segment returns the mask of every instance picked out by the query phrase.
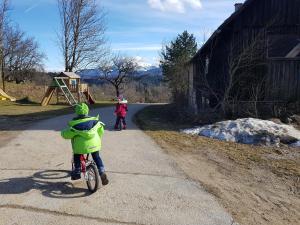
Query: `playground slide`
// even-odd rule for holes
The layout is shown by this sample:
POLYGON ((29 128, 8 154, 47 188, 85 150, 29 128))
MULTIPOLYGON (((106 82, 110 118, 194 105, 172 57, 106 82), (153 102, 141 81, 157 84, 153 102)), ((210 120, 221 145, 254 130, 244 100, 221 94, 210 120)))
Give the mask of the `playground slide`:
POLYGON ((0 88, 0 99, 2 99, 6 100, 7 99, 11 101, 16 101, 16 98, 12 97, 8 95, 0 88))
POLYGON ((89 104, 95 104, 95 100, 93 98, 88 92, 84 92, 85 95, 87 99, 89 104))
POLYGON ((45 95, 41 103, 42 106, 44 106, 48 105, 51 98, 56 88, 54 87, 49 87, 47 90, 45 95))

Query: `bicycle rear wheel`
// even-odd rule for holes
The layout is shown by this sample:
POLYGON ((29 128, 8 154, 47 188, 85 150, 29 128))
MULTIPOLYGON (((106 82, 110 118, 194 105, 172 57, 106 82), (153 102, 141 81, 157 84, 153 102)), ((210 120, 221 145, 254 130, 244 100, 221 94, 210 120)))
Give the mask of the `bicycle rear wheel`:
POLYGON ((93 164, 88 165, 86 169, 87 179, 87 181, 86 181, 89 191, 93 193, 96 192, 99 187, 99 175, 98 170, 95 164, 91 163, 93 164))

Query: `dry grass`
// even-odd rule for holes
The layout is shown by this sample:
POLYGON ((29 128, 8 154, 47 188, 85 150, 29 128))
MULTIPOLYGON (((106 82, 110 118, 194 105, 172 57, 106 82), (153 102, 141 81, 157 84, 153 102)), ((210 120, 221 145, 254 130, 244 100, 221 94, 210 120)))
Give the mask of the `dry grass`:
POLYGON ((179 128, 184 128, 191 125, 182 123, 173 116, 169 106, 151 106, 137 114, 136 121, 145 132, 153 138, 165 151, 171 155, 178 164, 186 173, 189 177, 200 182, 207 190, 215 195, 223 205, 234 217, 239 223, 244 225, 261 224, 279 225, 294 224, 299 224, 300 218, 300 158, 299 149, 294 149, 283 146, 279 148, 275 148, 259 146, 254 146, 220 141, 203 137, 187 135, 178 132, 179 128))
MULTIPOLYGON (((50 105, 43 107, 36 103, 29 102, 25 103, 24 101, 23 103, 4 101, 0 101, 0 144, 3 145, 5 144, 18 134, 21 131, 26 129, 27 127, 40 120, 51 118, 61 115, 73 113, 74 109, 68 105, 50 105)), ((98 108, 112 105, 112 102, 99 102, 91 106, 91 108, 98 108)))
MULTIPOLYGON (((8 142, 14 137, 21 131, 25 129, 33 123, 43 119, 52 118, 60 115, 73 113, 74 109, 68 105, 55 105, 56 97, 53 98, 50 105, 43 107, 39 105, 44 95, 47 86, 39 86, 32 83, 20 84, 11 83, 7 83, 6 86, 7 94, 14 97, 19 101, 16 102, 0 101, 0 146, 4 145, 8 142)), ((92 105, 91 108, 96 108, 113 105, 113 102, 105 101, 97 102, 97 104, 92 105)))
MULTIPOLYGON (((27 99, 30 101, 40 103, 46 91, 47 87, 48 86, 44 86, 36 85, 33 83, 18 84, 9 82, 7 82, 6 85, 6 93, 11 96, 14 97, 19 100, 22 99, 26 98, 27 99)), ((55 100, 55 98, 52 99, 55 100)), ((55 101, 51 102, 54 103, 54 102, 55 101)))
MULTIPOLYGON (((73 113, 74 112, 74 108, 68 105, 56 105, 40 106, 39 104, 30 102, 26 103, 22 103, 5 101, 0 101, 0 130, 12 130, 16 128, 20 128, 22 129, 24 125, 31 124, 39 120, 50 118, 61 115, 73 113)), ((103 107, 113 105, 113 102, 99 102, 90 106, 90 109, 103 107)))

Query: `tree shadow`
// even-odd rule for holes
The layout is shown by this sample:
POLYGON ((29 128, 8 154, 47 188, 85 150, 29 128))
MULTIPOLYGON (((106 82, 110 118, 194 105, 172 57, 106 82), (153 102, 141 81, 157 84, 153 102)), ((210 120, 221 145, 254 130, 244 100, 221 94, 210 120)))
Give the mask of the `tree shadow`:
POLYGON ((179 129, 183 129, 188 127, 190 123, 187 122, 188 117, 183 119, 183 116, 179 113, 174 105, 170 104, 159 104, 155 105, 151 105, 147 107, 144 108, 136 113, 133 119, 134 123, 137 124, 137 127, 145 131, 178 131, 179 129))
POLYGON ((44 170, 46 171, 35 172, 32 176, 24 177, 11 178, 0 180, 0 194, 21 194, 26 193, 32 190, 36 190, 41 191, 42 195, 52 198, 58 198, 62 199, 73 198, 78 198, 85 197, 91 195, 87 188, 76 187, 73 183, 65 181, 58 181, 65 178, 70 177, 70 172, 63 170, 44 170))

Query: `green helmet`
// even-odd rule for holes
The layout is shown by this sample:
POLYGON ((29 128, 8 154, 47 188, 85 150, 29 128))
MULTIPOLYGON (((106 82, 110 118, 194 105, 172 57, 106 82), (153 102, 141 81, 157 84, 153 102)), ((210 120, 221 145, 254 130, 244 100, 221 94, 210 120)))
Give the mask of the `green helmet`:
POLYGON ((84 103, 80 103, 76 105, 75 109, 75 113, 78 115, 88 115, 89 111, 89 107, 84 103))

